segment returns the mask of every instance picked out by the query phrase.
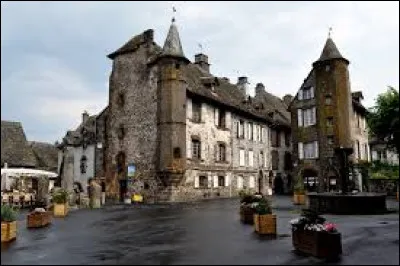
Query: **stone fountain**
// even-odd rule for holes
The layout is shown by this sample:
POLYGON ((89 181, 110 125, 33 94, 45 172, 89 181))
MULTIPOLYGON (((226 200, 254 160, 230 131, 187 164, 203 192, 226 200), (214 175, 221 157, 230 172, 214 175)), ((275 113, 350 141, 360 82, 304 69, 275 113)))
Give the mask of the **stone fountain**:
POLYGON ((354 152, 352 148, 337 147, 335 152, 340 160, 340 184, 341 192, 325 192, 319 193, 315 192, 307 194, 309 202, 309 208, 320 213, 343 214, 369 214, 384 213, 387 211, 386 206, 386 193, 357 192, 355 193, 349 191, 348 187, 349 171, 349 156, 354 152))

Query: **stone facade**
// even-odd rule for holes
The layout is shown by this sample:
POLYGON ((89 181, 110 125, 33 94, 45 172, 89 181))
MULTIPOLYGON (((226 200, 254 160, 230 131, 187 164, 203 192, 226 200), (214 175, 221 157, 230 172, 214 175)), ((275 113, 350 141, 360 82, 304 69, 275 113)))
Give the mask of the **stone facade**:
MULTIPOLYGON (((305 80, 295 98, 290 105, 292 123, 293 155, 297 166, 294 170, 295 177, 302 176, 309 190, 322 191, 339 189, 339 160, 335 151, 336 147, 352 148, 358 142, 367 148, 359 153, 364 159, 368 161, 368 134, 365 124, 366 109, 362 106, 359 92, 351 94, 349 73, 348 68, 349 61, 340 54, 331 38, 328 38, 320 58, 313 64, 313 68, 305 80)), ((353 178, 361 191, 362 187, 360 174, 356 172, 357 178, 353 178)), ((354 162, 354 155, 349 158, 354 162)))
MULTIPOLYGON (((269 95, 257 101, 248 95, 241 84, 230 84, 227 79, 214 77, 210 72, 207 56, 202 54, 196 55, 194 64, 184 56, 176 25, 172 22, 163 50, 153 41, 153 30, 148 30, 134 37, 118 50, 108 56, 114 61, 110 78, 109 102, 103 130, 98 122, 98 130, 103 131, 104 139, 103 151, 107 198, 120 200, 135 193, 141 193, 147 202, 184 201, 212 198, 237 196, 239 191, 243 189, 266 192, 267 188, 272 187, 271 148, 269 135, 272 127, 281 131, 287 131, 290 138, 290 117, 287 111, 287 107, 282 100, 276 98, 273 106, 268 103, 269 95), (287 113, 286 117, 277 120, 271 117, 269 113, 275 113, 277 109, 287 113), (239 120, 243 122, 247 133, 242 137, 238 137, 239 120), (127 169, 129 165, 135 165, 135 173, 133 177, 128 177, 127 169), (254 138, 249 138, 250 122, 254 138), (241 156, 240 148, 245 150, 241 156)), ((290 145, 275 148, 283 153, 290 150, 290 145)), ((276 172, 285 172, 282 159, 276 172)), ((101 158, 96 163, 96 169, 100 168, 101 158)))

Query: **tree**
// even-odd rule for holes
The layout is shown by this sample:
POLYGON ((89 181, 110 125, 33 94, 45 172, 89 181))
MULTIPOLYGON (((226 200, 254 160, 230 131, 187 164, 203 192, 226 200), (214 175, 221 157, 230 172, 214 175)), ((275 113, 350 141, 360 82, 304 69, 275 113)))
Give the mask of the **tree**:
POLYGON ((380 94, 376 100, 376 104, 374 107, 370 108, 370 112, 367 117, 367 122, 372 134, 379 139, 383 140, 387 143, 389 148, 395 148, 398 154, 400 149, 399 142, 399 92, 394 88, 388 85, 388 89, 385 93, 380 94))

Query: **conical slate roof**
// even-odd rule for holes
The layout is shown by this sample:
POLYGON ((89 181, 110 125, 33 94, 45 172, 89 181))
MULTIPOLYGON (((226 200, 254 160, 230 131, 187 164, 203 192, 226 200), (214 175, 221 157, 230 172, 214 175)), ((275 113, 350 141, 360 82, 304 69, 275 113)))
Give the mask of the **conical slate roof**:
POLYGON ((163 48, 161 56, 168 56, 181 57, 186 58, 183 52, 183 51, 178 31, 177 27, 173 19, 166 39, 163 48))
POLYGON ((331 38, 329 37, 326 42, 320 57, 317 61, 323 61, 333 59, 345 59, 341 54, 337 48, 335 44, 331 38))

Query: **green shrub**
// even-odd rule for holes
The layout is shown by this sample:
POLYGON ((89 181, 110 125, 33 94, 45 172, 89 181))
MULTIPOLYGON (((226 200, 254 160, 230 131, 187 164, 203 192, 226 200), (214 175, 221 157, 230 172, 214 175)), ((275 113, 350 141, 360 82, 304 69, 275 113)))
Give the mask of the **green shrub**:
POLYGON ((261 215, 272 214, 272 210, 270 202, 267 198, 264 197, 260 199, 261 200, 257 202, 255 209, 255 213, 261 215))
POLYGON ((61 189, 57 191, 53 194, 53 202, 56 204, 64 204, 68 202, 69 195, 67 191, 65 189, 61 189))
POLYGON ((2 205, 1 208, 1 221, 4 222, 11 222, 16 221, 17 217, 17 212, 14 208, 9 205, 2 205))

